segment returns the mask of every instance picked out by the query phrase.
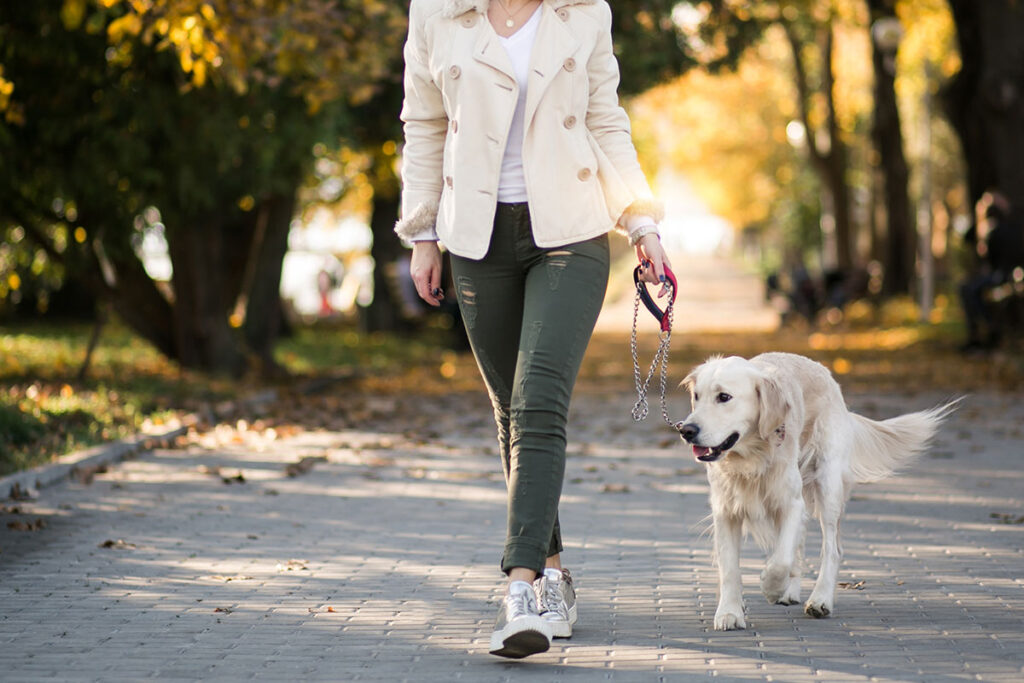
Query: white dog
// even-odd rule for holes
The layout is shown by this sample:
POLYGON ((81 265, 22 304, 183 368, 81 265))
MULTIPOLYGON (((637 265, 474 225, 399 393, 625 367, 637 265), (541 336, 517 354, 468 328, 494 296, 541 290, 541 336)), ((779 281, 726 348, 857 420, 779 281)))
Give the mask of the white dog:
POLYGON ((681 437, 692 446, 695 458, 708 464, 715 552, 719 573, 719 600, 714 620, 715 630, 745 629, 739 557, 742 534, 748 531, 768 555, 760 586, 768 602, 786 605, 799 604, 806 513, 813 512, 821 524, 822 544, 818 578, 803 611, 814 618, 826 617, 832 612, 840 554, 839 523, 853 483, 880 480, 924 450, 955 402, 927 411, 908 414, 876 422, 847 410, 838 384, 825 367, 799 355, 768 352, 748 360, 739 357, 713 358, 695 369, 683 382, 692 395, 692 411, 680 428, 681 437))

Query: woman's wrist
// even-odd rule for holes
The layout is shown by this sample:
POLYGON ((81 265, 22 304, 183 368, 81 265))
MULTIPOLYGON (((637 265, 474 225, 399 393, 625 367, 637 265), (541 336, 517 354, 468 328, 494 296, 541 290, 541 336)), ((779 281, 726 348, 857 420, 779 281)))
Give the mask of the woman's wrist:
POLYGON ((657 225, 652 222, 641 225, 631 230, 629 236, 629 242, 631 246, 636 246, 645 236, 652 235, 658 237, 660 240, 660 236, 657 225))
POLYGON ((652 234, 658 235, 658 230, 657 221, 650 215, 646 213, 630 213, 625 216, 623 222, 629 237, 629 242, 631 246, 636 246, 643 237, 652 234))

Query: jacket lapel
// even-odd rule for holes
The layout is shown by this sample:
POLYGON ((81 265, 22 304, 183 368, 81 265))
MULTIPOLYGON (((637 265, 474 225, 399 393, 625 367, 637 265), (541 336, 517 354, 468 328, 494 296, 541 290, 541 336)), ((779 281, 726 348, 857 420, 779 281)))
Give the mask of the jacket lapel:
MULTIPOLYGON (((501 44, 496 33, 485 26, 478 31, 478 35, 473 48, 473 57, 478 61, 497 70, 506 76, 513 82, 515 81, 513 66, 504 48, 501 44)), ((480 22, 488 22, 486 17, 481 17, 480 22)))
POLYGON ((544 2, 540 9, 542 13, 536 37, 532 48, 525 109, 525 126, 529 126, 541 98, 567 59, 577 51, 580 44, 564 22, 555 13, 554 2, 544 2))
MULTIPOLYGON (((554 13, 560 8, 576 4, 591 4, 597 0, 543 0, 539 11, 543 12, 531 56, 531 68, 529 73, 525 119, 528 125, 544 92, 566 59, 578 49, 578 42, 562 20, 554 13)), ((475 59, 514 80, 513 68, 505 50, 494 33, 481 26, 472 52, 475 59)), ((479 21, 487 21, 486 16, 489 0, 446 0, 442 14, 453 19, 467 12, 473 11, 481 14, 479 21)))

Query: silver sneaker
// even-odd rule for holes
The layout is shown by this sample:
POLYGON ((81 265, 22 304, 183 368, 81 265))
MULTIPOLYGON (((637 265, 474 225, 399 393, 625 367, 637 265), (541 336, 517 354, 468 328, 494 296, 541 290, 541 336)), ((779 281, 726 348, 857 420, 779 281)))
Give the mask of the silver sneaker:
POLYGON ((568 638, 572 636, 572 628, 577 620, 577 612, 576 597, 571 575, 568 570, 547 569, 534 583, 534 589, 538 598, 540 615, 550 626, 554 638, 568 638))
POLYGON ((490 643, 490 653, 499 656, 511 658, 522 658, 532 654, 548 651, 551 643, 552 631, 549 622, 540 616, 534 592, 528 590, 516 593, 511 592, 505 596, 501 604, 490 643))

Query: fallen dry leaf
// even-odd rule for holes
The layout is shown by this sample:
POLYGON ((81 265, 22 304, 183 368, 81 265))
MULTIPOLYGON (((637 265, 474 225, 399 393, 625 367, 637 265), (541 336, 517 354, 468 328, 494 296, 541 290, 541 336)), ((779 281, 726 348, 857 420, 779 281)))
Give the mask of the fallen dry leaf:
POLYGON ((996 519, 1005 524, 1024 524, 1024 515, 1015 515, 1011 513, 1000 513, 994 512, 990 514, 990 518, 996 519))
POLYGON ((630 489, 628 485, 624 484, 614 484, 610 483, 604 485, 601 490, 602 493, 629 493, 630 489))
POLYGON ((252 576, 237 574, 232 576, 220 575, 210 575, 202 577, 201 578, 209 580, 225 582, 237 581, 252 580, 252 576))
POLYGON ((838 586, 845 589, 859 590, 863 590, 866 582, 862 580, 855 583, 845 582, 838 582, 838 586))
POLYGON ((276 567, 278 572, 291 571, 301 571, 303 570, 308 571, 307 561, 300 559, 291 559, 286 563, 278 563, 276 567))
POLYGON ((307 456, 295 463, 291 463, 285 467, 286 476, 293 477, 309 472, 317 462, 326 462, 327 458, 324 456, 307 456))
POLYGON ((128 543, 122 539, 113 540, 109 539, 98 545, 99 548, 116 549, 134 549, 138 546, 132 543, 128 543))
POLYGON ((222 607, 218 607, 213 610, 216 613, 231 613, 233 610, 230 608, 222 607))
POLYGON ((16 483, 10 489, 9 498, 13 500, 30 500, 38 498, 38 491, 32 488, 23 488, 20 484, 16 483))
POLYGON ((17 531, 26 531, 31 532, 38 531, 45 528, 47 525, 45 519, 39 518, 34 521, 30 521, 28 522, 19 520, 17 521, 8 522, 7 527, 10 529, 17 531))

